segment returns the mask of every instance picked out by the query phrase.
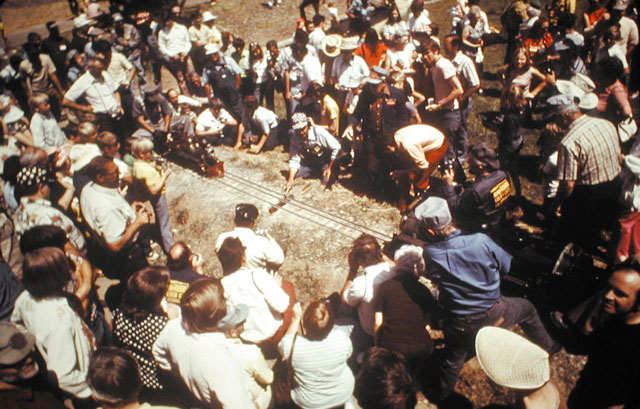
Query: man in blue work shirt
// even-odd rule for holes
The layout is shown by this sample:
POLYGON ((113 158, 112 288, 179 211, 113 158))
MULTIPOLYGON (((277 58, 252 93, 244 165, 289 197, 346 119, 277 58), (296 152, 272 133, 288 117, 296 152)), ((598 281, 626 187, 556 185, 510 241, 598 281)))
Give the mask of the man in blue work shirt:
POLYGON ((484 233, 465 235, 452 223, 452 217, 446 200, 432 196, 415 208, 415 216, 419 220, 422 233, 432 240, 424 246, 424 255, 427 267, 427 276, 437 284, 439 291, 438 300, 445 314, 443 328, 446 346, 438 366, 438 389, 436 399, 442 402, 452 393, 464 362, 474 354, 474 342, 477 331, 484 326, 494 326, 509 327, 518 323, 529 338, 547 351, 556 352, 559 348, 546 331, 533 304, 524 298, 503 297, 500 293, 500 276, 508 272, 513 258, 484 233))

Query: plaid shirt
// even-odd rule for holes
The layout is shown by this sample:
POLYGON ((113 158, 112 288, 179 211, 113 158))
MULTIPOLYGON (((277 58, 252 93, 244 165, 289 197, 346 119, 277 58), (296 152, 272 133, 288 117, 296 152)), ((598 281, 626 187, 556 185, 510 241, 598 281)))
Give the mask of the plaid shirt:
POLYGON ((617 130, 611 122, 604 120, 583 115, 572 123, 568 132, 562 140, 558 152, 558 180, 575 181, 577 185, 594 185, 610 181, 617 177, 621 170, 619 159, 621 152, 617 130))

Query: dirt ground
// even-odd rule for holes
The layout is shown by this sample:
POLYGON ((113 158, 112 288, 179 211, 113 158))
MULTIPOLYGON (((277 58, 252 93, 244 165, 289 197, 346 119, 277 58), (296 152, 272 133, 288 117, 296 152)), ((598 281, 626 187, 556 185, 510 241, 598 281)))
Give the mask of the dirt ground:
MULTIPOLYGON (((286 250, 288 255, 280 273, 296 286, 298 299, 304 303, 340 290, 347 274, 347 253, 358 232, 344 226, 328 223, 320 217, 309 216, 302 218, 294 214, 295 206, 288 204, 272 214, 269 210, 278 199, 256 193, 256 188, 236 183, 229 177, 221 179, 204 179, 189 171, 173 166, 174 171, 167 184, 167 195, 171 209, 171 220, 176 239, 187 241, 195 251, 203 255, 207 274, 220 277, 220 269, 213 246, 218 235, 233 228, 234 205, 244 202, 254 203, 262 212, 256 227, 267 230, 286 250)), ((358 193, 362 186, 359 180, 343 179, 330 191, 326 193, 318 180, 297 181, 292 193, 297 200, 389 235, 396 232, 400 217, 398 210, 387 203, 382 203, 358 193)), ((270 39, 282 40, 291 37, 298 15, 298 0, 284 0, 283 6, 269 11, 262 0, 220 0, 212 10, 219 17, 218 25, 244 38, 246 42, 257 41, 263 45, 270 39)), ((228 148, 218 148, 216 152, 230 175, 241 176, 260 187, 280 192, 284 187, 287 156, 281 149, 256 156, 243 151, 235 152, 228 148)), ((8 29, 16 29, 54 19, 70 17, 66 1, 8 0, 0 10, 8 29)), ((473 359, 466 365, 456 390, 471 400, 477 408, 491 403, 509 403, 514 397, 491 384, 473 359)), ((584 362, 583 358, 562 352, 552 360, 553 379, 558 381, 565 393, 570 391, 584 362)), ((469 129, 472 144, 483 140, 497 146, 495 134, 483 128, 476 116, 479 112, 498 108, 498 99, 487 96, 476 96, 469 129)), ((450 30, 448 9, 454 5, 454 0, 431 2, 428 6, 434 20, 441 24, 441 37, 450 30)), ((533 172, 531 178, 523 178, 524 195, 535 203, 541 203, 541 189, 533 172)), ((501 64, 504 50, 500 47, 492 47, 488 53, 484 71, 492 72, 501 64)), ((482 5, 495 25, 504 4, 502 0, 491 0, 482 5)), ((526 135, 524 155, 536 155, 537 132, 529 131, 526 135)), ((498 88, 500 83, 485 80, 483 87, 498 88)), ((423 402, 418 407, 423 409, 428 406, 423 402)), ((344 12, 344 1, 338 5, 344 12)), ((306 13, 314 14, 310 6, 306 13)))

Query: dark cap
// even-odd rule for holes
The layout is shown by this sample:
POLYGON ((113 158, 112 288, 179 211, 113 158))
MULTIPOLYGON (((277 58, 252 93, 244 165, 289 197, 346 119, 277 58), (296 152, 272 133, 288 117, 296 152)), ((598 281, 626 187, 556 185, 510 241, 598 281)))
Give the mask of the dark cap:
POLYGON ((488 166, 496 170, 500 168, 500 163, 496 151, 490 147, 487 143, 483 142, 474 146, 471 150, 471 159, 476 161, 477 163, 488 166))

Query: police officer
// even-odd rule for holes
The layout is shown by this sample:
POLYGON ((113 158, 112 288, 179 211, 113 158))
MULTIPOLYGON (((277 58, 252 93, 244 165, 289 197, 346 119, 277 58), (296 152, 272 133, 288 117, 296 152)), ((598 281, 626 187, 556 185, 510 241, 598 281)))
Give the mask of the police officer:
POLYGON ((211 105, 214 96, 220 98, 225 105, 228 111, 238 123, 238 140, 244 132, 244 126, 242 125, 244 112, 241 95, 239 89, 241 78, 241 69, 233 59, 225 57, 220 54, 220 47, 216 44, 209 44, 205 46, 205 53, 210 59, 203 69, 202 81, 211 105))
POLYGON ((243 109, 242 100, 239 90, 241 69, 233 59, 225 57, 220 54, 220 47, 216 44, 210 44, 205 47, 205 54, 210 58, 203 70, 202 81, 207 93, 210 104, 214 95, 220 98, 224 103, 230 113, 238 122, 242 121, 243 109))
POLYGON ((470 171, 476 178, 473 182, 461 186, 454 183, 454 172, 450 170, 445 170, 443 178, 446 184, 443 192, 456 221, 461 228, 470 232, 479 232, 483 231, 489 233, 497 230, 505 214, 506 208, 505 204, 511 193, 511 185, 507 174, 500 169, 500 164, 497 158, 497 153, 485 143, 481 143, 474 146, 471 150, 471 154, 469 159, 470 171))

